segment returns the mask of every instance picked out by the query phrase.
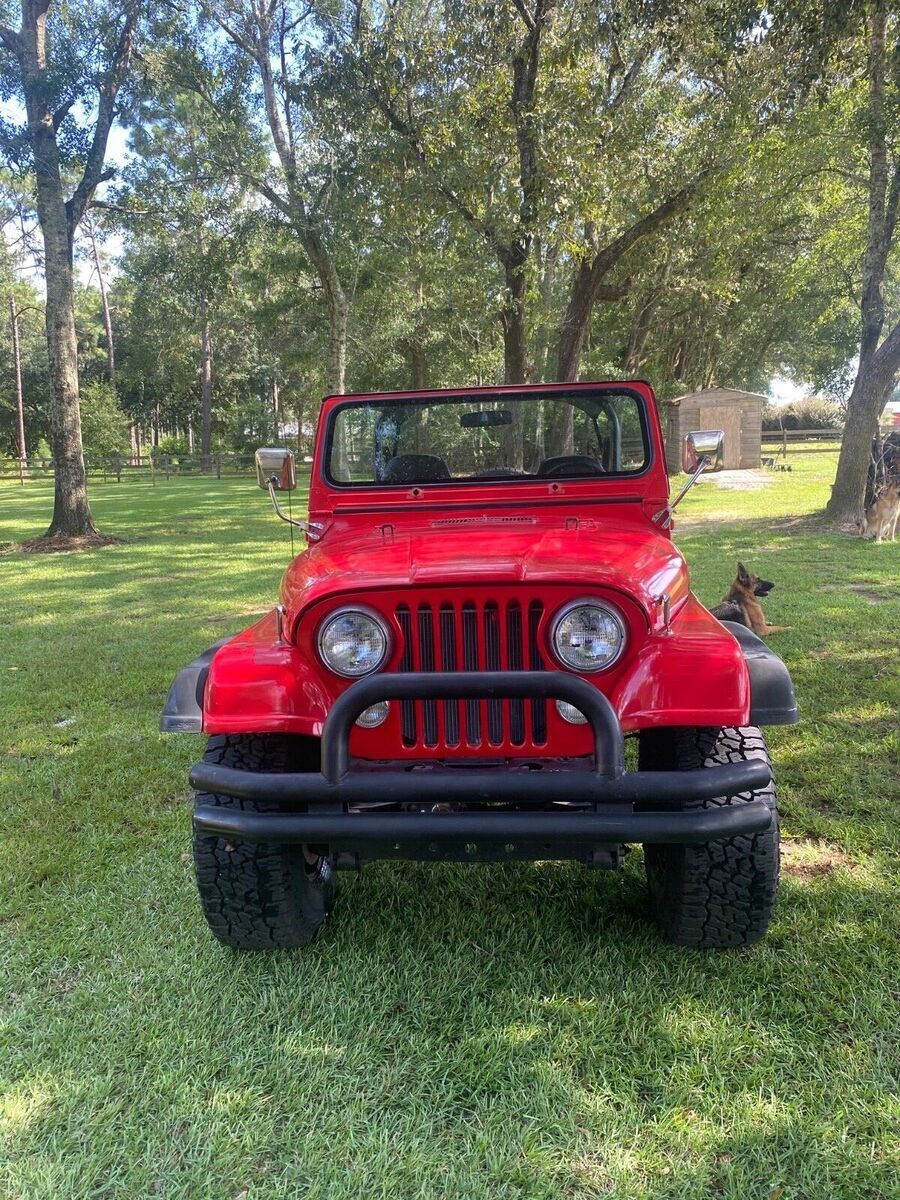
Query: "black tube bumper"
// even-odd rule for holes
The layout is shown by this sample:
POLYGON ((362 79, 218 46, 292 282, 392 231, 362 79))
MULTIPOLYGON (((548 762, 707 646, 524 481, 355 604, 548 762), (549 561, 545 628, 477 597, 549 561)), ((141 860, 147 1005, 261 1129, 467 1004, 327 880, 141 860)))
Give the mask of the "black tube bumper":
POLYGON ((625 771, 622 733, 612 706, 598 688, 564 672, 464 673, 447 674, 389 674, 370 677, 353 684, 332 707, 322 734, 322 773, 275 774, 246 772, 205 762, 192 767, 189 780, 196 791, 279 805, 267 812, 200 803, 193 819, 197 832, 251 841, 306 843, 378 858, 398 852, 404 857, 434 857, 461 845, 513 844, 534 857, 573 856, 577 849, 626 843, 699 843, 763 831, 771 824, 771 811, 764 801, 750 798, 739 804, 681 810, 684 803, 736 796, 766 788, 771 778, 767 764, 754 760, 688 771, 625 771), (349 736, 356 717, 378 700, 422 699, 531 698, 562 698, 582 710, 592 727, 596 752, 591 769, 564 770, 549 759, 544 770, 527 771, 490 767, 452 767, 397 763, 384 770, 354 769, 349 756, 349 736), (477 807, 498 804, 513 806, 502 811, 477 807), (447 811, 450 805, 467 805, 468 811, 447 811))
POLYGON ((321 845, 336 849, 370 852, 377 847, 407 848, 406 857, 416 857, 416 848, 429 850, 428 858, 441 848, 467 844, 527 843, 538 851, 537 857, 553 857, 552 851, 558 843, 585 847, 633 842, 661 844, 695 844, 759 832, 769 828, 772 813, 762 800, 687 812, 636 811, 629 805, 606 805, 602 808, 577 812, 553 811, 514 812, 412 813, 345 812, 323 813, 277 812, 261 813, 211 806, 196 809, 194 827, 200 833, 256 842, 321 845))

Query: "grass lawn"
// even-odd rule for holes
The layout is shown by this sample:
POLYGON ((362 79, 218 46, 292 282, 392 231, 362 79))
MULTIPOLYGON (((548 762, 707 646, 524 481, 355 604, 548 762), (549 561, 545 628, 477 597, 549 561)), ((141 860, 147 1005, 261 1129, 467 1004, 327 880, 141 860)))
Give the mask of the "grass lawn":
MULTIPOLYGON (((707 478, 682 505, 678 532, 701 596, 712 604, 726 591, 738 557, 778 585, 766 606, 771 621, 793 627, 773 640, 793 671, 804 723, 771 732, 784 816, 786 873, 778 912, 767 942, 749 952, 701 953, 667 947, 645 921, 640 850, 616 876, 558 864, 466 867, 384 864, 342 878, 337 914, 310 951, 239 957, 213 942, 198 911, 189 856, 190 802, 185 776, 203 741, 157 734, 157 716, 173 673, 202 649, 273 603, 289 536, 250 479, 94 485, 96 519, 128 544, 66 556, 0 556, 0 1014, 0 1196, 12 1198, 423 1200, 727 1197, 737 1200, 900 1197, 900 684, 900 544, 876 546, 791 519, 822 506, 833 471, 835 450, 794 457, 794 470, 757 491, 724 490, 707 478)), ((0 484, 0 543, 40 534, 50 514, 50 485, 0 484)))

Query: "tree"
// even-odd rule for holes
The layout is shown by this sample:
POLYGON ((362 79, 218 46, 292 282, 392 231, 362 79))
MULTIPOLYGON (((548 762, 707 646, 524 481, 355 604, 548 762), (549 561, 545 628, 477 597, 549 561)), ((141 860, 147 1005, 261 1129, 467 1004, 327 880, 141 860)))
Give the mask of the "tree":
POLYGON ((285 0, 212 0, 203 8, 253 67, 261 93, 264 119, 275 153, 275 162, 261 170, 259 162, 240 162, 240 168, 252 185, 273 207, 293 231, 318 278, 329 327, 326 367, 327 392, 340 395, 345 389, 349 302, 339 267, 334 224, 329 221, 328 209, 336 175, 331 155, 325 150, 324 174, 318 174, 315 141, 308 126, 304 128, 301 29, 309 21, 313 8, 285 0))
POLYGON ((52 440, 55 470, 54 512, 46 536, 66 539, 97 535, 88 500, 80 424, 77 343, 74 312, 73 254, 75 234, 99 185, 109 174, 104 167, 109 133, 118 111, 119 93, 130 66, 140 8, 139 0, 126 0, 121 6, 72 5, 69 9, 51 12, 53 0, 21 0, 21 22, 18 30, 0 24, 0 42, 5 49, 6 63, 12 66, 27 115, 27 141, 36 189, 36 206, 43 239, 46 286, 46 329, 52 389, 52 440), (66 195, 63 130, 75 140, 86 133, 79 180, 70 194, 66 195), (91 131, 78 127, 74 112, 97 107, 91 131))
POLYGON ((724 2, 707 13, 638 4, 583 6, 567 0, 509 0, 486 11, 401 0, 385 9, 349 5, 327 24, 334 94, 343 94, 350 127, 361 125, 363 104, 373 105, 395 138, 398 162, 415 164, 434 209, 468 236, 476 236, 495 258, 503 279, 498 311, 504 342, 504 379, 512 384, 547 375, 564 380, 578 378, 597 301, 623 301, 635 281, 630 269, 641 246, 664 231, 679 239, 688 214, 713 180, 740 165, 744 152, 766 123, 779 119, 785 103, 776 84, 786 56, 766 28, 742 7, 724 2))
POLYGON ((865 251, 861 272, 859 364, 847 405, 846 420, 834 485, 826 510, 828 517, 839 523, 854 521, 862 513, 872 443, 881 414, 900 373, 900 320, 895 310, 893 326, 888 321, 885 293, 895 243, 900 195, 900 17, 881 0, 872 0, 866 7, 866 48, 865 93, 862 99, 859 126, 865 132, 867 161, 865 180, 867 211, 865 251))
POLYGON ((87 460, 95 466, 105 464, 108 460, 127 452, 129 442, 128 419, 119 406, 115 387, 107 381, 95 381, 82 388, 81 400, 83 440, 87 460))
POLYGON ((85 226, 88 237, 91 258, 96 276, 101 299, 102 315, 106 340, 107 372, 108 382, 114 385, 116 372, 115 351, 115 344, 111 312, 109 303, 104 264, 101 259, 98 243, 98 232, 93 215, 89 211, 85 216, 85 226))
POLYGON ((213 426, 214 389, 213 358, 219 314, 227 301, 233 269, 240 256, 255 214, 251 213, 239 180, 214 164, 218 150, 213 129, 211 140, 206 104, 195 92, 174 87, 164 70, 148 81, 138 104, 132 138, 135 157, 126 174, 127 192, 120 196, 119 210, 135 251, 150 252, 154 270, 166 279, 172 306, 181 301, 187 323, 196 334, 201 464, 204 470, 210 470, 213 426))
POLYGON ((43 324, 43 304, 37 291, 29 284, 17 278, 24 265, 21 259, 8 252, 4 244, 0 242, 0 295, 3 299, 2 327, 5 333, 0 339, 0 454, 13 453, 20 463, 20 474, 24 477, 29 446, 33 445, 44 431, 47 406, 46 345, 40 337, 39 326, 43 324))

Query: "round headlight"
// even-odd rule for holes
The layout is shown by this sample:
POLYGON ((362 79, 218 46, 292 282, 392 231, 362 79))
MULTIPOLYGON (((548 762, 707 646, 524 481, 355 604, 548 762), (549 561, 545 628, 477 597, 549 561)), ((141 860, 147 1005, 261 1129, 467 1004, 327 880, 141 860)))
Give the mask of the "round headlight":
POLYGON ((346 609, 335 613, 325 620, 319 630, 318 641, 319 652, 326 666, 338 675, 351 678, 361 677, 376 671, 384 662, 387 657, 389 648, 389 634, 386 625, 374 614, 365 611, 346 609))
POLYGON ((552 635, 553 650, 562 664, 580 673, 591 673, 607 668, 617 660, 625 646, 626 634, 624 621, 614 608, 598 601, 580 601, 563 608, 555 619, 552 635))

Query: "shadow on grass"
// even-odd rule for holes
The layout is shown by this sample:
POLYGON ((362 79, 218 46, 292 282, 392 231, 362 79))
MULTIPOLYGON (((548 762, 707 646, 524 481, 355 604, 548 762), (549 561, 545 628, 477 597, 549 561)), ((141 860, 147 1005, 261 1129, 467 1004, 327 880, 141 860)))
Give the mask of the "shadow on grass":
MULTIPOLYGON (((892 1195, 891 1146, 896 1133, 898 884, 896 677, 890 674, 894 598, 876 606, 848 585, 886 581, 891 548, 747 520, 682 538, 701 596, 718 598, 739 557, 765 556, 778 588, 767 605, 771 619, 795 626, 775 643, 795 674, 804 720, 798 728, 770 731, 790 837, 801 833, 839 850, 834 868, 787 875, 770 938, 752 950, 715 955, 668 947, 648 924, 639 850, 615 877, 552 864, 462 868, 382 864, 342 879, 338 909, 317 943, 303 953, 240 957, 213 943, 199 913, 190 864, 187 765, 203 751, 201 739, 161 739, 155 725, 172 674, 203 647, 273 603, 288 544, 263 495, 241 480, 204 491, 184 480, 150 498, 94 490, 100 526, 133 538, 129 545, 62 561, 4 560, 0 580, 9 637, 0 655, 0 817, 10 884, 0 899, 3 946, 3 1113, 13 1152, 0 1162, 0 1191, 33 1197, 116 1195, 372 1198, 579 1200, 596 1197, 766 1197, 778 1185, 790 1196, 866 1198, 892 1195)), ((3 535, 24 520, 0 506, 3 535)))
POLYGON ((138 1195, 154 1170, 174 1195, 212 1177, 234 1194, 249 1182, 267 1196, 314 1178, 323 1196, 406 1195, 417 1172, 421 1195, 478 1196, 537 1195, 697 1196, 711 1190, 741 1199, 787 1183, 801 1195, 873 1196, 887 1183, 896 1061, 897 1000, 883 967, 898 934, 896 885, 866 866, 788 885, 769 941, 753 950, 714 955, 667 947, 645 923, 643 891, 636 862, 623 877, 592 876, 574 868, 542 865, 487 868, 380 866, 345 882, 336 917, 312 948, 296 954, 238 956, 212 944, 194 909, 181 904, 190 888, 189 870, 170 866, 161 876, 143 864, 121 885, 130 909, 90 934, 90 956, 83 957, 89 906, 78 901, 61 917, 68 967, 38 974, 33 1006, 43 1005, 46 1033, 17 1086, 23 1095, 44 1093, 16 1122, 17 1150, 53 1175, 67 1149, 86 1146, 93 1169, 121 1171, 119 1194, 138 1195), (131 1132, 131 1157, 124 1162, 113 1138, 124 1116, 131 1132), (128 948, 124 972, 121 953, 139 929, 143 945, 128 948))

